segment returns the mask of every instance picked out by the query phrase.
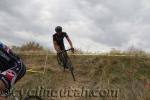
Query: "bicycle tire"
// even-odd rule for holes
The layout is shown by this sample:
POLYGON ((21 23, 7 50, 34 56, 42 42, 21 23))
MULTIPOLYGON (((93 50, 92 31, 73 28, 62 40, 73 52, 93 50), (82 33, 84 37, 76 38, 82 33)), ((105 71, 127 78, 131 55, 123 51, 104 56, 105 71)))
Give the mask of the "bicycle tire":
POLYGON ((25 98, 23 99, 25 100, 43 100, 41 97, 37 96, 29 96, 25 98))

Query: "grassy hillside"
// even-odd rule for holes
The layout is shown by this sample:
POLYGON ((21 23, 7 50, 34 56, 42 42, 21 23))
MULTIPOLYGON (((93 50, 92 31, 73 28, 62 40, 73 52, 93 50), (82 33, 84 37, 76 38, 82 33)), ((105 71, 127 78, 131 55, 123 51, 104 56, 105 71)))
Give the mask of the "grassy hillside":
MULTIPOLYGON (((16 85, 16 89, 23 89, 21 93, 25 95, 30 93, 29 92, 25 90, 32 90, 30 94, 35 94, 35 89, 37 89, 41 88, 41 91, 45 91, 42 96, 39 92, 39 94, 46 100, 101 100, 150 100, 150 85, 149 87, 150 81, 150 58, 146 57, 134 56, 93 56, 79 56, 72 55, 71 58, 73 62, 75 69, 75 74, 77 81, 74 82, 71 75, 69 71, 63 72, 62 68, 57 64, 56 57, 55 55, 49 55, 47 61, 46 66, 46 70, 45 74, 36 72, 36 73, 31 72, 27 72, 27 73, 23 79, 19 81, 16 85), (63 91, 68 91, 72 93, 68 96, 67 92, 63 93, 65 92, 63 91), (59 94, 61 90, 61 96, 60 98, 59 94), (86 90, 87 94, 85 96, 85 92, 86 90), (79 93, 83 93, 82 95, 79 93), (48 91, 50 92, 45 92, 48 91)), ((26 64, 28 69, 32 68, 34 70, 42 72, 45 65, 45 55, 21 55, 21 56, 26 64)))

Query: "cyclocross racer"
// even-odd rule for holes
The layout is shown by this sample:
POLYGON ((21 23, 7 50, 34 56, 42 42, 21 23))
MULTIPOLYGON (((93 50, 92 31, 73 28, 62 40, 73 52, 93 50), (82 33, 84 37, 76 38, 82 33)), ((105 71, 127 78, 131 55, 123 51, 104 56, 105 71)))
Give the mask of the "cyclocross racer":
POLYGON ((26 71, 26 67, 25 66, 21 60, 17 55, 12 52, 12 50, 2 43, 0 41, 0 72, 1 70, 0 77, 0 100, 6 100, 6 96, 7 96, 12 86, 25 75, 26 71))
POLYGON ((56 32, 53 36, 53 41, 54 47, 57 52, 58 55, 61 51, 65 50, 64 39, 65 38, 66 38, 72 50, 72 52, 74 52, 74 48, 73 47, 72 42, 67 34, 67 33, 62 31, 62 27, 61 26, 57 26, 55 29, 55 33, 56 32))

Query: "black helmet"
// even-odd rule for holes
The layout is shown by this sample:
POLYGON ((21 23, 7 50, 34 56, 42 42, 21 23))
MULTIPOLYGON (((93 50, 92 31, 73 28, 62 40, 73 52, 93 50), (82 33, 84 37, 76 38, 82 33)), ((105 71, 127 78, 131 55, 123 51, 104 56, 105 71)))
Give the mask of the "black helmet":
POLYGON ((55 29, 56 32, 62 32, 62 27, 61 26, 57 26, 55 29))

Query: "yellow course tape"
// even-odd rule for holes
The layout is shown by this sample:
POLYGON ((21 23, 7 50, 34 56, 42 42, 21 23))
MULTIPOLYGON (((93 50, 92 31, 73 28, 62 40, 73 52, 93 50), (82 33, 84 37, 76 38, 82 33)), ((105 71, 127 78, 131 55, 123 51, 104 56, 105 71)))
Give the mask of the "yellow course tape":
POLYGON ((28 72, 39 73, 45 74, 43 73, 45 72, 38 71, 34 71, 33 69, 30 69, 26 71, 28 72))

